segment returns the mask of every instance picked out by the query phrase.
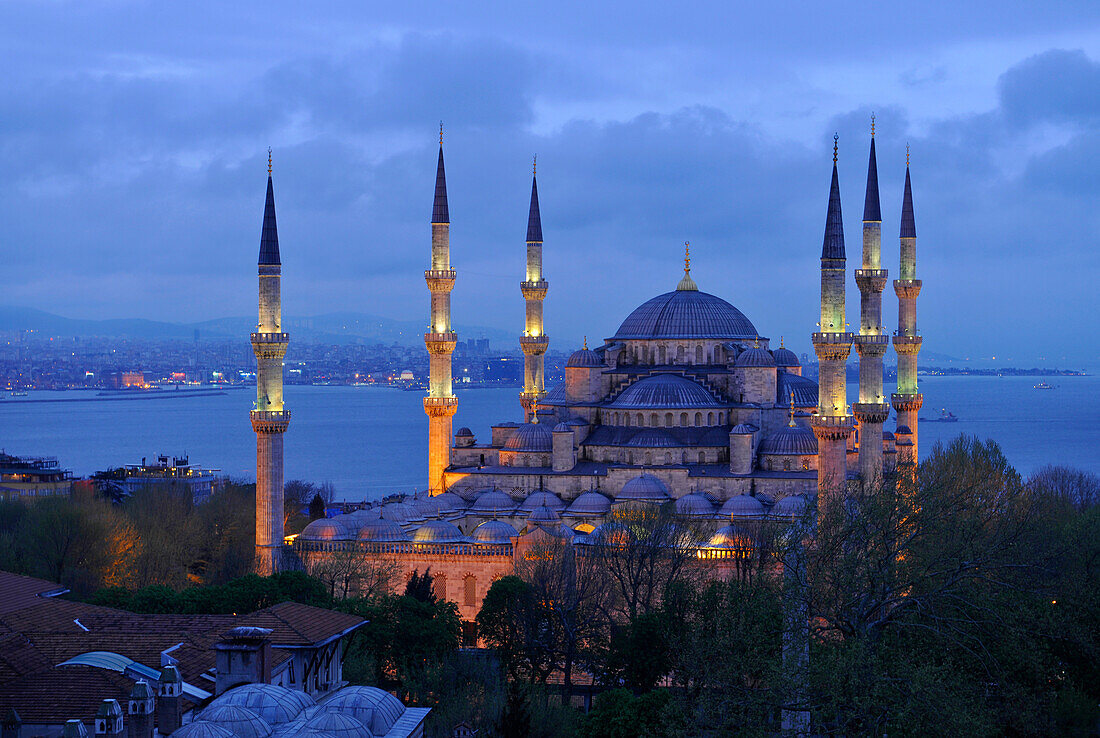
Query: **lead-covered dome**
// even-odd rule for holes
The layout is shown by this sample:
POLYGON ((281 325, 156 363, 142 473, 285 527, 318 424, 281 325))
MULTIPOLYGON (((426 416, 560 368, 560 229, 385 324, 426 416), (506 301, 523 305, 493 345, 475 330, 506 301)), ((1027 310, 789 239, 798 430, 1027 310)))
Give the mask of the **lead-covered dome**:
POLYGON ((516 502, 505 492, 495 489, 489 489, 477 497, 470 509, 471 513, 482 515, 509 515, 517 508, 516 502))
POLYGON ((368 726, 376 736, 385 735, 405 711, 405 707, 396 697, 376 687, 366 686, 349 686, 343 688, 321 706, 322 711, 350 715, 368 726))
POLYGON ((412 539, 414 543, 456 543, 466 541, 460 529, 451 522, 440 520, 434 520, 423 523, 413 534, 412 539))
POLYGON ((199 720, 218 725, 228 730, 239 738, 266 738, 272 730, 270 724, 250 709, 236 705, 218 704, 212 704, 200 713, 199 720))
POLYGON ((625 483, 620 493, 615 498, 615 502, 627 502, 631 501, 648 502, 663 502, 669 499, 669 491, 665 483, 655 476, 644 473, 625 483))
POLYGON ((759 454, 778 455, 816 455, 818 451, 818 446, 816 438, 811 430, 800 426, 792 427, 788 426, 769 435, 761 442, 758 450, 759 454))
POLYGON ((708 517, 713 515, 715 511, 715 506, 707 497, 700 493, 694 492, 678 498, 675 502, 675 510, 678 515, 694 517, 708 517))
POLYGON ((572 353, 568 359, 566 365, 567 367, 582 368, 592 368, 603 367, 604 363, 600 356, 597 352, 586 347, 572 353))
POLYGON ((530 512, 541 506, 546 506, 556 511, 560 511, 565 507, 565 503, 556 495, 550 492, 540 490, 532 493, 524 500, 519 509, 523 511, 530 512))
POLYGON ((271 684, 253 683, 231 689, 214 700, 210 705, 232 705, 247 708, 273 726, 292 721, 304 710, 317 704, 312 698, 303 692, 271 684))
POLYGON ((482 523, 477 526, 472 533, 471 538, 475 541, 481 543, 490 543, 494 544, 503 543, 509 543, 511 539, 519 535, 518 531, 512 526, 506 522, 497 520, 490 520, 482 523))
POLYGON ((313 521, 306 525, 299 536, 300 540, 307 541, 326 541, 343 540, 350 537, 347 527, 334 519, 322 518, 313 521))
POLYGON ((611 502, 605 495, 595 491, 588 491, 578 496, 569 506, 564 515, 568 517, 590 517, 603 515, 610 511, 611 502))
POLYGON ((743 313, 724 300, 714 295, 696 290, 679 289, 653 298, 638 307, 623 321, 612 340, 681 339, 753 339, 760 334, 743 313))
POLYGON ((777 376, 777 403, 785 407, 790 400, 790 395, 793 394, 796 407, 815 407, 818 403, 818 385, 814 380, 786 372, 780 372, 777 376))
POLYGON ((696 408, 725 406, 711 392, 699 384, 681 375, 667 374, 660 374, 643 378, 626 387, 609 405, 610 408, 661 408, 696 408))
POLYGON ((408 536, 399 524, 391 520, 379 518, 364 523, 358 534, 358 540, 373 542, 400 542, 408 540, 408 536))
POLYGON ((553 443, 551 429, 537 423, 531 423, 520 426, 504 443, 504 448, 510 451, 527 452, 551 452, 553 443))
POLYGON ((801 367, 800 361, 795 353, 781 345, 779 349, 775 350, 773 354, 776 366, 781 367, 801 367))
POLYGON ((768 368, 775 367, 776 363, 771 353, 765 349, 758 347, 753 347, 743 351, 736 357, 735 366, 741 368, 768 368))

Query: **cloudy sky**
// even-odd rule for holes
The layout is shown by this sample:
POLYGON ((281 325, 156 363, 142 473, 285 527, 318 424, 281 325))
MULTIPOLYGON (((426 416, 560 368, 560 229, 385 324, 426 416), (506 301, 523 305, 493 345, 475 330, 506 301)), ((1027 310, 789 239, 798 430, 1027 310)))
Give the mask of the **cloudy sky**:
MULTIPOLYGON (((926 350, 962 357, 1001 357, 1077 365, 1100 361, 1097 287, 1100 282, 1100 3, 954 2, 918 10, 909 2, 760 3, 438 2, 257 3, 6 0, 0 7, 0 246, 7 277, 0 301, 82 318, 135 317, 188 321, 253 313, 267 146, 273 146, 284 276, 284 312, 299 316, 346 310, 427 321, 426 267, 438 124, 445 121, 453 264, 460 274, 453 301, 456 322, 520 330, 525 228, 532 153, 538 155, 548 280, 547 331, 560 348, 588 336, 608 337, 635 304, 674 287, 681 274, 682 243, 690 239, 697 284, 739 306, 764 334, 807 351, 817 312, 817 281, 834 131, 840 134, 840 168, 850 269, 857 266, 870 117, 876 111, 885 265, 896 275, 898 221, 906 142, 911 143, 922 296, 918 306, 926 350)), ((858 320, 858 291, 849 277, 849 319, 858 320)), ((896 324, 896 301, 887 290, 884 322, 896 324)))

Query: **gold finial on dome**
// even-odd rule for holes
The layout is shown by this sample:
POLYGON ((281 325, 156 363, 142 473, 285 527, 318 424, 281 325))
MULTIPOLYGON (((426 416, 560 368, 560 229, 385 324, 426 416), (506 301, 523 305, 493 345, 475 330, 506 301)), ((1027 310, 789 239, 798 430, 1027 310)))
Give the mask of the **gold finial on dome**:
POLYGON ((908 170, 910 163, 910 145, 907 141, 906 146, 906 166, 908 170))
POLYGON ((684 275, 677 287, 677 291, 698 291, 698 287, 694 282, 690 275, 690 242, 685 241, 684 275))
POLYGON ((790 392, 790 399, 789 422, 789 427, 796 427, 794 420, 795 409, 794 408, 794 394, 792 389, 790 392))
POLYGON ((838 140, 839 138, 838 133, 834 133, 834 159, 833 157, 834 166, 837 162, 838 158, 838 140))
POLYGON ((268 167, 267 171, 270 177, 272 173, 272 148, 268 146, 268 167))
POLYGON ((533 164, 532 166, 533 176, 535 176, 537 172, 537 154, 533 154, 533 164))
POLYGON ((754 348, 758 349, 759 347, 760 349, 760 337, 757 335, 754 340, 754 348))
POLYGON ((781 340, 780 347, 781 349, 785 348, 784 343, 784 338, 785 337, 781 336, 781 340))
POLYGON ((876 113, 872 112, 871 117, 871 136, 874 137, 875 135, 875 114, 876 113))
POLYGON ((583 350, 588 350, 587 343, 587 338, 586 334, 583 338, 583 350))
POLYGON ((538 399, 537 395, 532 398, 532 407, 531 411, 532 417, 532 423, 537 425, 538 421, 537 413, 538 411, 538 399))

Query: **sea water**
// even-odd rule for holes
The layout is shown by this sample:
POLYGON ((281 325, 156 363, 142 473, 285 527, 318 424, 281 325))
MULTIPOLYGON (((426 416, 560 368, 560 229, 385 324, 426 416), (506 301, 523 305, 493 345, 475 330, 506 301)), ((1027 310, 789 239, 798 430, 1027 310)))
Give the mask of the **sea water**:
MULTIPOLYGON (((96 391, 40 392, 0 400, 0 448, 12 454, 57 457, 61 466, 80 476, 162 455, 188 455, 192 463, 241 479, 255 478, 255 439, 248 416, 255 390, 234 389, 217 396, 172 397, 170 390, 146 399, 120 400, 98 397, 96 391)), ((284 440, 285 478, 333 483, 340 498, 352 500, 374 499, 390 493, 411 491, 425 487, 427 424, 421 393, 388 388, 290 385, 285 388, 285 401, 293 416, 284 440)), ((1055 390, 1035 389, 1041 378, 981 376, 921 376, 919 389, 925 394, 923 417, 936 417, 944 407, 960 419, 955 423, 920 423, 920 453, 926 457, 936 441, 948 441, 962 433, 996 440, 1017 470, 1026 475, 1048 463, 1069 465, 1100 473, 1100 377, 1045 377, 1055 390)), ((461 390, 453 429, 468 426, 482 443, 488 439, 491 423, 521 420, 518 387, 461 390)), ((857 399, 857 386, 848 386, 849 402, 857 399)), ((893 418, 884 427, 893 429, 893 418)))

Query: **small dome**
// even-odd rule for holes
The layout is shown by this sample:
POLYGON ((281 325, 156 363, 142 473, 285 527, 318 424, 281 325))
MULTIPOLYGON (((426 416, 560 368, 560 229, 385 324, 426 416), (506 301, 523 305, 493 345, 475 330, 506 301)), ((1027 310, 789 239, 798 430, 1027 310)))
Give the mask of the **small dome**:
POLYGON ((564 432, 571 433, 572 431, 571 427, 566 422, 559 422, 553 429, 553 433, 559 433, 564 432))
POLYGON ((911 435, 912 433, 911 429, 905 425, 897 425, 895 432, 896 435, 911 435))
POLYGON ((797 355, 792 351, 782 346, 773 352, 774 362, 777 367, 800 367, 801 365, 797 355))
POLYGON ((228 730, 240 738, 266 738, 270 733, 272 729, 268 723, 251 710, 237 705, 211 705, 200 713, 198 720, 216 724, 228 730))
POLYGON ((309 733, 315 732, 323 732, 339 738, 373 738, 373 733, 362 721, 351 715, 336 711, 322 710, 307 720, 304 726, 309 733))
POLYGON ((340 690, 322 705, 322 710, 348 714, 370 727, 371 732, 378 736, 385 735, 404 712, 405 708, 399 700, 391 694, 376 687, 366 686, 349 686, 340 690))
POLYGON ((740 494, 732 497, 723 504, 719 511, 720 516, 745 520, 762 519, 765 515, 765 508, 760 499, 750 495, 740 494))
POLYGON ((766 437, 759 445, 758 453, 768 455, 816 455, 818 451, 817 441, 812 430, 800 426, 792 427, 788 426, 777 431, 766 437))
POLYGON ((490 520, 482 523, 477 526, 472 533, 471 537, 475 542, 496 544, 503 543, 509 543, 512 538, 518 536, 519 532, 512 526, 506 522, 497 520, 490 520))
POLYGON ((291 721, 299 715, 303 710, 316 704, 313 699, 303 692, 271 684, 252 683, 240 686, 227 691, 213 701, 210 705, 233 705, 247 708, 271 725, 277 725, 291 721))
POLYGON ((568 517, 591 517, 603 515, 610 511, 611 500, 600 492, 590 491, 581 494, 570 504, 564 514, 568 517))
POLYGON ((468 504, 460 495, 447 491, 433 497, 439 506, 439 509, 442 514, 450 514, 460 512, 466 509, 468 504))
POLYGON ((348 517, 353 517, 359 519, 360 521, 364 520, 379 519, 381 514, 380 507, 376 506, 356 510, 348 514, 348 517))
POLYGON ((675 502, 675 510, 678 515, 697 517, 712 516, 715 511, 715 507, 713 503, 703 495, 699 493, 691 493, 678 498, 675 502))
POLYGON ((192 722, 182 726, 170 734, 172 738, 238 738, 233 732, 215 723, 206 722, 201 720, 192 722))
POLYGON ((763 348, 756 347, 749 348, 739 354, 736 359, 735 366, 739 368, 766 368, 775 367, 776 363, 770 352, 763 348))
POLYGON ((380 514, 382 518, 404 525, 411 523, 423 522, 425 518, 415 506, 406 502, 391 502, 382 506, 380 514))
POLYGON ((408 536, 398 523, 390 520, 380 518, 373 520, 366 521, 361 528, 357 536, 359 541, 386 542, 394 542, 409 541, 408 536))
POLYGON ((470 513, 482 515, 510 515, 516 508, 516 503, 509 495, 500 490, 490 489, 477 497, 470 508, 470 513))
POLYGON ((347 526, 335 519, 322 518, 313 521, 306 525, 299 536, 300 541, 326 541, 347 540, 350 536, 347 526))
POLYGON ((883 440, 893 440, 895 437, 893 432, 887 431, 883 431, 882 436, 883 440))
POLYGON ((425 523, 416 529, 412 537, 413 543, 453 543, 462 542, 466 540, 460 529, 451 522, 440 520, 433 520, 425 523))
POLYGON ((611 545, 622 545, 630 542, 634 539, 634 535, 628 527, 620 522, 608 522, 595 528, 588 536, 589 542, 594 544, 611 545))
POLYGON ((429 496, 415 498, 411 503, 421 514, 427 518, 432 518, 439 517, 440 513, 440 504, 436 497, 429 496))
POLYGON ((560 515, 550 507, 544 506, 540 506, 531 511, 527 518, 528 523, 532 523, 542 525, 548 525, 560 523, 561 519, 560 515))
POLYGON ((754 542, 751 536, 747 532, 736 526, 732 525, 728 525, 719 529, 709 540, 708 546, 715 547, 723 547, 745 549, 750 549, 754 548, 754 542))
POLYGON ((805 514, 808 507, 808 502, 802 494, 788 496, 779 500, 771 510, 771 514, 776 517, 793 519, 802 517, 805 514))
POLYGON ((627 482, 615 499, 616 502, 642 501, 653 502, 663 502, 669 500, 669 491, 664 482, 652 475, 644 473, 627 482))
POLYGON ((504 449, 523 452, 552 452, 552 434, 545 424, 530 423, 521 426, 508 438, 504 445, 504 449))
POLYGON ((665 430, 654 428, 648 428, 642 430, 634 435, 625 445, 629 447, 660 448, 677 447, 681 445, 665 430))
POLYGON ((597 352, 586 348, 583 348, 572 353, 568 359, 566 365, 568 367, 595 368, 604 366, 604 362, 597 352))
POLYGON ((561 511, 565 506, 564 502, 556 495, 550 492, 542 491, 535 491, 528 496, 519 507, 520 510, 530 512, 541 506, 545 506, 557 511, 561 511))
POLYGON ((472 431, 467 427, 461 427, 455 434, 456 437, 473 437, 474 435, 472 431))
POLYGON ((625 388, 608 406, 612 408, 696 408, 725 406, 712 393, 701 385, 681 375, 667 374, 657 374, 636 381, 625 388))
POLYGON ((816 407, 818 403, 818 385, 814 380, 787 372, 778 372, 777 377, 777 392, 776 403, 783 407, 788 407, 793 392, 796 407, 804 408, 809 407, 816 407))
POLYGON ((751 435, 759 430, 757 427, 746 423, 741 423, 731 428, 731 434, 738 435, 751 435))

